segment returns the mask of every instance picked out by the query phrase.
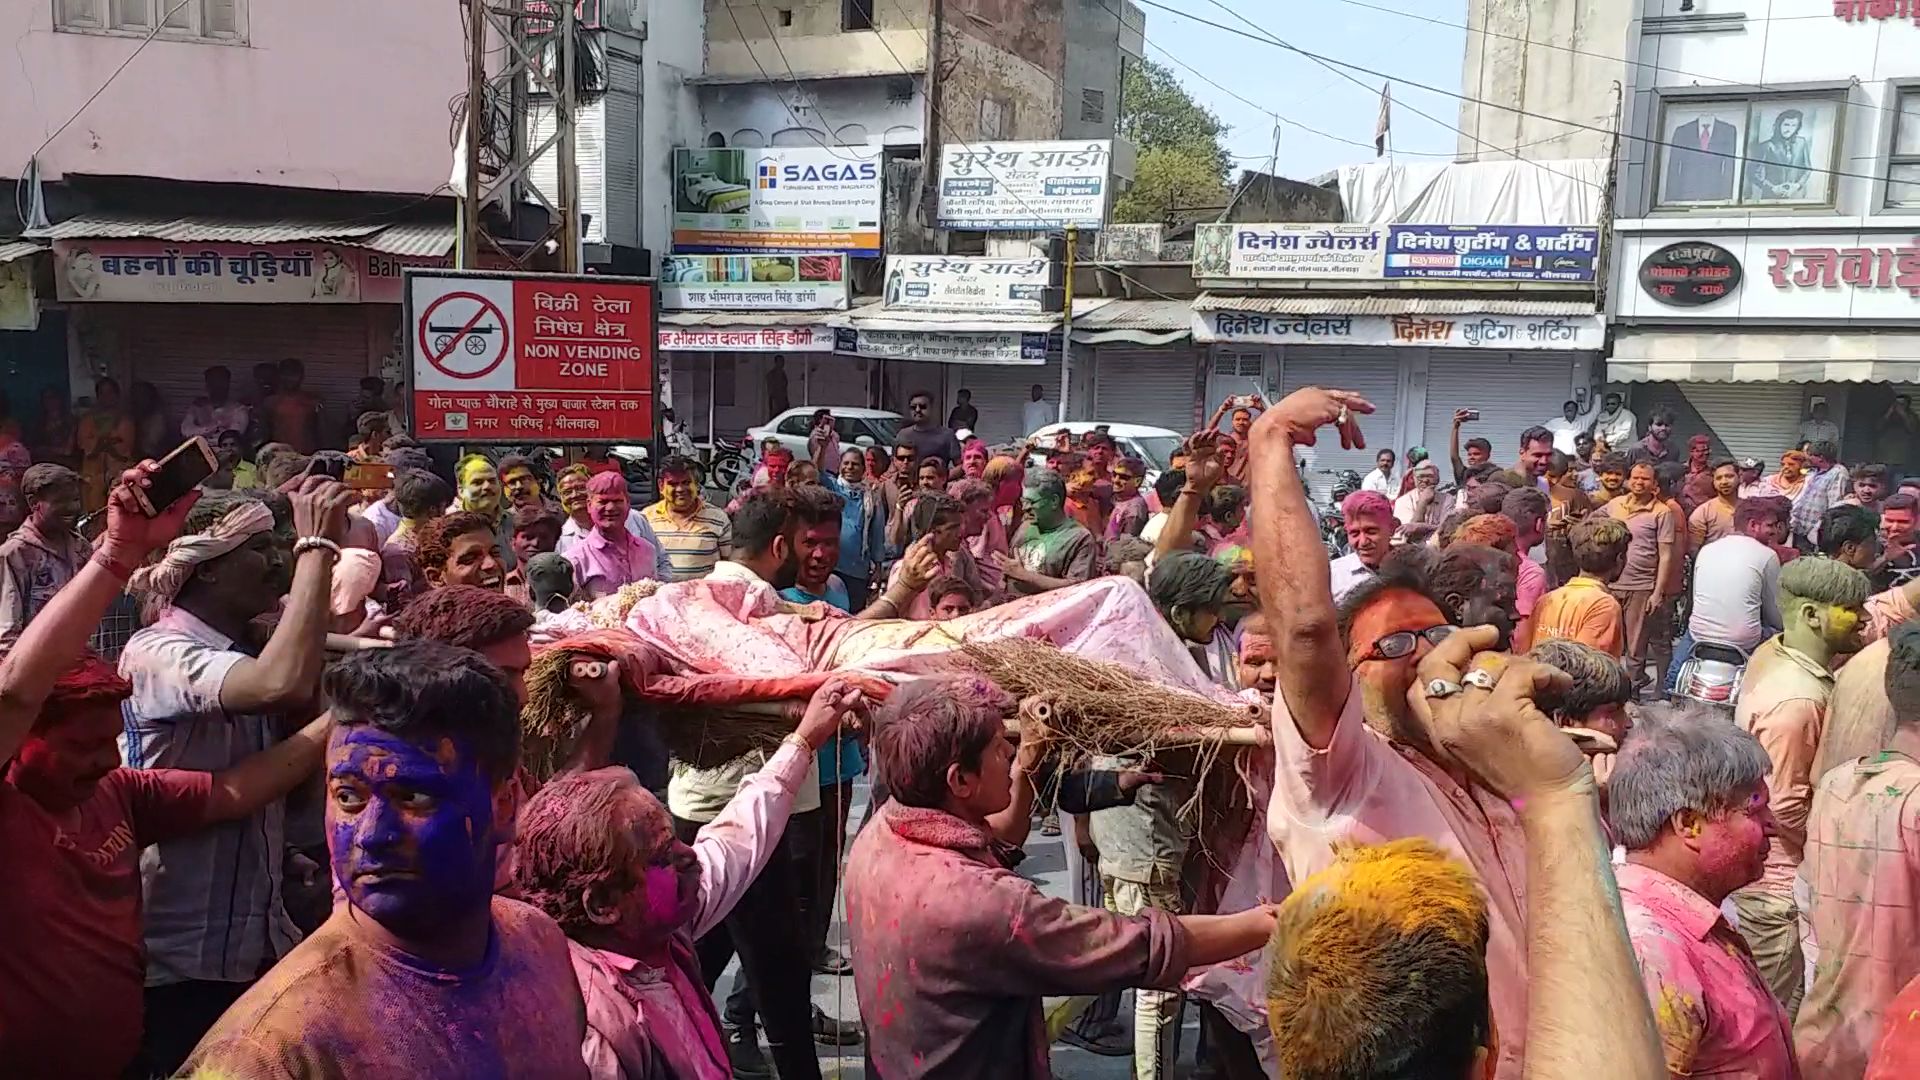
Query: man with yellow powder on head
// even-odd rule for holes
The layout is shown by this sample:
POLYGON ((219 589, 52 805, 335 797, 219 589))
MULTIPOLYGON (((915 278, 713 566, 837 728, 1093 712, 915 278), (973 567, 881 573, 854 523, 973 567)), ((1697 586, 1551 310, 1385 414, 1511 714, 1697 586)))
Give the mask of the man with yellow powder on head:
POLYGON ((1756 736, 1770 758, 1769 795, 1778 829, 1760 881, 1733 894, 1740 929, 1761 969, 1790 1016, 1797 1014, 1806 980, 1793 884, 1803 856, 1814 776, 1813 769, 1834 687, 1833 664, 1838 655, 1856 653, 1862 646, 1869 581, 1860 571, 1834 559, 1802 556, 1780 569, 1779 591, 1784 630, 1755 648, 1735 713, 1736 725, 1756 736))
POLYGON ((457 461, 455 473, 458 484, 456 503, 448 508, 449 513, 464 511, 480 514, 493 523, 505 570, 512 571, 516 561, 512 553, 511 538, 512 531, 511 516, 506 510, 499 473, 490 459, 481 453, 469 453, 457 461))

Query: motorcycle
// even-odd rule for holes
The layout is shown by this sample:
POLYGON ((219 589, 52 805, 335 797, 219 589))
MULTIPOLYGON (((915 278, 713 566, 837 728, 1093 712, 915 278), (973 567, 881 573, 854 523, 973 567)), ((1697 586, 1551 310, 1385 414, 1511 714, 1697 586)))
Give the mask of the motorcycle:
POLYGON ((1362 487, 1362 480, 1355 470, 1342 470, 1335 474, 1332 470, 1322 470, 1336 477, 1330 490, 1328 503, 1318 514, 1322 541, 1331 560, 1349 553, 1349 546, 1345 531, 1342 505, 1347 497, 1362 487))
POLYGON ((1682 663, 1675 678, 1674 693, 1679 697, 1730 710, 1737 704, 1750 657, 1748 650, 1727 643, 1708 641, 1696 641, 1690 654, 1682 663))

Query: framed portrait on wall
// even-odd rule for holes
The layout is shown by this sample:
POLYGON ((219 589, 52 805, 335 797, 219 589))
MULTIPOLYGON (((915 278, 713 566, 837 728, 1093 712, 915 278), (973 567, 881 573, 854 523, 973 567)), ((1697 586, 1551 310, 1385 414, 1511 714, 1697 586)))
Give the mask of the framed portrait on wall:
POLYGON ((1741 158, 1747 126, 1748 104, 1744 101, 1716 101, 1697 103, 1670 102, 1664 109, 1660 131, 1664 142, 1657 202, 1662 205, 1683 204, 1727 204, 1737 201, 1741 158))
POLYGON ((1837 143, 1838 102, 1829 98, 1766 98, 1753 101, 1747 131, 1743 202, 1767 204, 1824 204, 1830 200, 1833 158, 1837 143))

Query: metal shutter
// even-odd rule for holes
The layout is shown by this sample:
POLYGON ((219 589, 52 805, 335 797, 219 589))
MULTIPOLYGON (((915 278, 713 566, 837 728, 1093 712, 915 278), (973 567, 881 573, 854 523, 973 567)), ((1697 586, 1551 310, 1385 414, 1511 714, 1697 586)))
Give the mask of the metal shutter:
POLYGON ((358 380, 379 370, 370 346, 386 352, 399 322, 399 307, 385 305, 115 305, 108 316, 116 324, 130 381, 150 381, 161 391, 169 416, 178 421, 194 399, 204 393, 204 369, 222 363, 232 370, 235 397, 251 395, 253 364, 295 357, 305 365, 304 386, 324 402, 327 430, 321 434, 328 439, 339 438, 352 419, 345 414, 359 393, 358 380))
MULTIPOLYGON (((991 444, 1017 441, 1030 433, 1021 429, 1023 405, 1030 399, 1030 388, 1036 382, 1046 388, 1046 400, 1057 405, 1061 373, 1060 361, 1056 352, 1042 365, 992 365, 970 364, 954 365, 959 375, 958 387, 971 391, 973 405, 979 410, 980 418, 977 434, 991 444)), ((1076 363, 1086 363, 1085 354, 1076 352, 1076 363)))
POLYGON ((1697 414, 1709 429, 1717 444, 1733 457, 1756 457, 1772 473, 1782 452, 1789 448, 1796 438, 1806 386, 1792 383, 1650 383, 1634 387, 1632 409, 1641 424, 1639 434, 1644 435, 1648 418, 1656 408, 1668 404, 1679 415, 1675 436, 1684 452, 1684 441, 1694 433, 1688 413, 1697 414))
POLYGON ((607 91, 603 100, 605 138, 603 227, 599 231, 607 243, 640 247, 640 162, 641 94, 640 57, 610 46, 606 52, 607 91))
POLYGON ((1323 431, 1314 448, 1313 473, 1306 479, 1315 498, 1324 501, 1338 471, 1350 469, 1363 476, 1372 469, 1377 449, 1393 445, 1398 390, 1401 379, 1402 359, 1396 350, 1319 346, 1286 347, 1282 357, 1283 396, 1309 386, 1349 390, 1361 394, 1377 408, 1373 414, 1359 418, 1368 449, 1346 450, 1330 431, 1323 431))
POLYGON ((1101 422, 1152 425, 1184 433, 1193 426, 1197 355, 1192 347, 1184 344, 1176 347, 1156 348, 1098 348, 1095 353, 1096 385, 1094 419, 1101 422))
MULTIPOLYGON (((607 102, 603 99, 579 107, 576 112, 575 141, 581 212, 588 217, 581 235, 584 243, 606 243, 607 171, 605 161, 607 102)), ((530 185, 557 205, 559 154, 557 145, 532 162, 528 173, 530 185)), ((556 112, 550 100, 542 98, 528 102, 529 145, 536 148, 556 130, 556 112)))
POLYGON ((1476 436, 1488 439, 1493 447, 1493 460, 1506 468, 1518 460, 1518 435, 1529 427, 1559 416, 1564 403, 1570 398, 1575 357, 1569 353, 1526 351, 1487 353, 1478 351, 1430 349, 1422 444, 1435 456, 1445 478, 1448 470, 1445 457, 1453 412, 1460 408, 1478 408, 1481 419, 1462 427, 1462 441, 1476 436))

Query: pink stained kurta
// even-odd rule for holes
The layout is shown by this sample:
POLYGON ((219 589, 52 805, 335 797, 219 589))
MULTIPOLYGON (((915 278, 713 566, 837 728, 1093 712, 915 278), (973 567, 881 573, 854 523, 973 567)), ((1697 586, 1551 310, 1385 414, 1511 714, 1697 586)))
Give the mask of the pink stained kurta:
POLYGON ((1803 866, 1810 901, 1803 914, 1819 947, 1811 985, 1795 1021, 1795 1042, 1804 1074, 1813 1080, 1855 1080, 1862 1075, 1891 999, 1920 972, 1920 762, 1898 751, 1885 751, 1834 766, 1815 786, 1803 866))
POLYGON ((1788 1016, 1753 961, 1747 944, 1726 921, 1718 906, 1663 873, 1628 862, 1614 867, 1629 935, 1658 1026, 1670 1076, 1751 1078, 1755 1080, 1797 1080, 1800 1074, 1794 1055, 1788 1016))
POLYGON ((1095 994, 1127 987, 1174 988, 1186 970, 1187 936, 1173 915, 1153 909, 1128 917, 1046 896, 1031 882, 1006 867, 987 831, 941 811, 887 803, 855 840, 846 868, 844 890, 853 975, 868 1043, 868 1076, 892 1080, 1044 1080, 1050 1076, 1043 996, 1095 994))
POLYGON ((586 1002, 588 1030, 581 1050, 592 1080, 726 1080, 732 1075, 717 1016, 691 944, 726 917, 768 861, 785 827, 796 790, 807 777, 812 755, 786 743, 761 769, 748 778, 716 818, 701 828, 692 846, 702 872, 693 919, 675 936, 668 966, 657 969, 631 957, 570 942, 571 959, 586 1002))
POLYGON ((1487 956, 1490 995, 1498 1045, 1497 1080, 1520 1080, 1523 1074, 1527 1009, 1525 904, 1526 848, 1519 821, 1508 803, 1484 787, 1462 787, 1414 749, 1391 742, 1365 725, 1359 685, 1351 682, 1330 744, 1323 750, 1312 749, 1301 736, 1280 694, 1274 698, 1275 782, 1266 823, 1289 880, 1296 883, 1333 864, 1335 843, 1369 844, 1410 837, 1426 837, 1473 867, 1489 900, 1490 933, 1487 956))
POLYGON ((614 592, 624 585, 657 578, 657 550, 652 544, 632 533, 623 531, 610 538, 597 528, 586 532, 568 550, 564 557, 573 569, 576 586, 583 595, 596 599, 614 592))
POLYGON ((981 533, 964 541, 973 561, 982 585, 995 597, 1004 590, 1004 575, 995 562, 994 554, 1010 554, 1011 548, 1005 525, 997 511, 989 514, 981 533))

